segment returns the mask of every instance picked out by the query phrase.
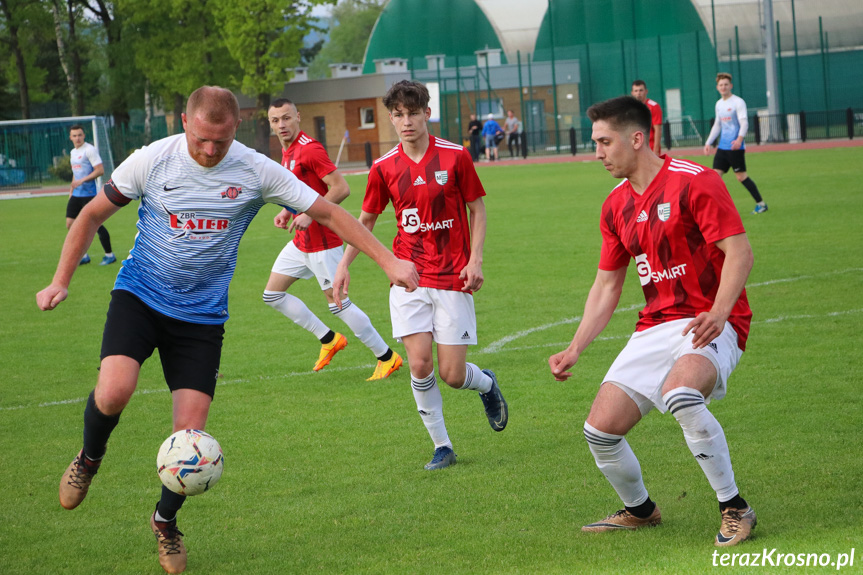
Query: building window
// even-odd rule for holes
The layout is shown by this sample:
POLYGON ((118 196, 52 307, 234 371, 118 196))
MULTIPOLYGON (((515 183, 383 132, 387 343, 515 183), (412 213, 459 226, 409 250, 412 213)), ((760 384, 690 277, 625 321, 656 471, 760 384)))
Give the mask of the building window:
POLYGON ((360 128, 375 128, 374 108, 370 107, 366 107, 364 108, 360 108, 360 128))

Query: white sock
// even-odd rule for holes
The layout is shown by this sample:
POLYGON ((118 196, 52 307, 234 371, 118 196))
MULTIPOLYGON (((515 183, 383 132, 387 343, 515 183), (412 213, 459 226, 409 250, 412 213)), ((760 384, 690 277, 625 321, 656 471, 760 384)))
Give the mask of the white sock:
POLYGON ((325 336, 330 330, 300 299, 284 292, 265 290, 263 294, 263 300, 266 304, 280 312, 301 327, 312 333, 319 339, 325 336))
POLYGON ((105 253, 105 257, 112 257, 114 255, 113 252, 107 252, 109 253, 105 253))
POLYGON ((168 522, 173 521, 173 517, 172 519, 166 519, 159 514, 158 510, 156 510, 154 519, 158 522, 168 522))
POLYGON ((352 331, 357 338, 371 350, 376 357, 380 357, 386 353, 389 347, 373 326, 368 316, 348 299, 342 301, 342 307, 341 311, 335 304, 330 304, 329 308, 333 315, 342 320, 352 331))
POLYGON ((447 432, 442 411, 442 397, 433 372, 425 378, 418 378, 411 373, 411 384, 414 396, 420 416, 436 448, 446 446, 453 448, 447 432))
POLYGON ((738 492, 730 459, 730 454, 722 427, 706 407, 702 394, 693 388, 680 387, 670 391, 663 396, 663 401, 681 426, 685 440, 692 454, 698 461, 711 486, 715 491, 720 502, 727 501, 734 497, 738 492))
POLYGON ((460 389, 465 389, 476 390, 482 393, 488 393, 492 387, 493 381, 489 376, 482 372, 480 368, 474 364, 468 362, 466 365, 466 372, 465 381, 460 389))
POLYGON ((626 507, 635 507, 645 502, 648 498, 648 493, 644 485, 639 462, 624 436, 605 433, 598 430, 585 422, 584 427, 584 436, 595 459, 597 466, 611 484, 626 507))

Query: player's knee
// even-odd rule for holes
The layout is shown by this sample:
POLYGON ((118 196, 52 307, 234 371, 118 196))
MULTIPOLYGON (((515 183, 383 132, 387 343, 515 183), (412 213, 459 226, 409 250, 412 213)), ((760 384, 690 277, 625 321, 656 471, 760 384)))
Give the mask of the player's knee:
POLYGON ((458 366, 439 366, 439 374, 441 379, 452 388, 459 389, 464 385, 466 373, 465 371, 465 367, 462 366, 460 370, 458 366))
POLYGON ((264 303, 269 306, 275 308, 286 298, 287 294, 284 292, 278 292, 266 290, 263 293, 262 298, 264 303))
POLYGON ((615 450, 623 437, 621 436, 606 433, 599 430, 586 421, 583 427, 583 435, 591 451, 595 454, 615 450))

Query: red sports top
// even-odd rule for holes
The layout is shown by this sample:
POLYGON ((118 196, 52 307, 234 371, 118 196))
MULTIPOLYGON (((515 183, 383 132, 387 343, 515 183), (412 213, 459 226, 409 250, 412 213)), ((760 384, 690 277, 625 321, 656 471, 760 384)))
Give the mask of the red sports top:
POLYGON ((654 147, 655 135, 656 131, 654 127, 656 125, 662 125, 662 110, 659 104, 651 99, 647 99, 645 103, 648 107, 651 114, 651 127, 649 137, 649 145, 652 151, 654 147))
MULTIPOLYGON (((630 258, 634 258, 647 305, 639 314, 636 332, 667 322, 695 316, 711 309, 719 286, 725 255, 714 243, 722 239, 745 232, 741 219, 722 180, 713 170, 692 162, 663 155, 665 162, 659 173, 642 195, 636 193, 627 179, 613 189, 603 204, 600 225, 603 240, 599 268, 608 272, 627 266, 630 258)), ((744 289, 733 308, 728 320, 737 333, 739 349, 744 350, 752 315, 744 289)))
POLYGON ((419 164, 414 162, 404 153, 401 144, 374 162, 369 175, 363 209, 367 213, 381 214, 391 200, 394 206, 398 231, 393 242, 393 252, 398 258, 412 261, 418 270, 421 287, 461 291, 465 281, 459 279, 459 274, 470 259, 470 230, 466 204, 484 196, 485 192, 475 170, 470 154, 464 147, 430 135, 429 147, 419 164))
MULTIPOLYGON (((297 137, 288 149, 282 151, 282 165, 293 173, 303 182, 323 196, 328 192, 328 187, 322 178, 335 171, 336 167, 329 158, 324 147, 317 141, 300 131, 297 137)), ((303 252, 310 253, 317 252, 341 246, 343 242, 341 238, 327 227, 313 221, 307 230, 296 230, 293 241, 298 249, 303 252)))

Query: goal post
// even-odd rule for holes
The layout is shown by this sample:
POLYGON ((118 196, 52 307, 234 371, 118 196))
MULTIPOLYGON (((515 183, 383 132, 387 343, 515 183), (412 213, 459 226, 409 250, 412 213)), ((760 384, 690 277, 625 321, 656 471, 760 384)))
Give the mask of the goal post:
MULTIPOLYGON (((95 146, 103 162, 105 177, 109 177, 115 167, 105 118, 100 116, 81 116, 22 120, 0 121, 0 189, 40 187, 54 179, 50 171, 63 156, 68 156, 73 146, 69 138, 69 130, 72 125, 79 124, 85 129, 85 140, 95 146)), ((97 187, 101 188, 103 181, 101 177, 97 181, 97 187)))

